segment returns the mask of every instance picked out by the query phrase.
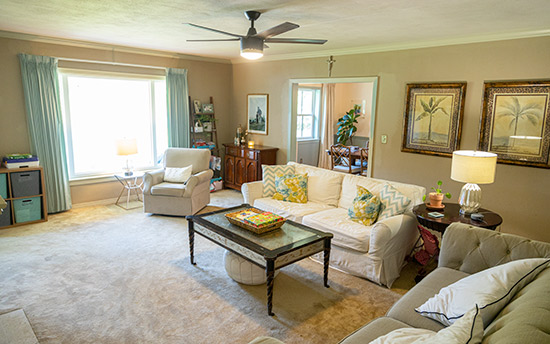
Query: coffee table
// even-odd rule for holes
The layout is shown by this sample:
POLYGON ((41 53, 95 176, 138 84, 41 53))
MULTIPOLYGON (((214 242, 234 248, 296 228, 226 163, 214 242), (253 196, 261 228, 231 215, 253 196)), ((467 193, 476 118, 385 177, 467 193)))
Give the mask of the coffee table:
POLYGON ((195 266, 194 253, 194 233, 198 234, 251 262, 265 269, 267 280, 267 305, 268 315, 275 315, 272 311, 273 287, 275 270, 283 267, 320 252, 324 252, 324 286, 328 288, 328 270, 332 235, 289 220, 279 229, 259 235, 228 222, 224 215, 228 213, 251 208, 248 204, 199 215, 187 216, 189 227, 190 262, 195 266))

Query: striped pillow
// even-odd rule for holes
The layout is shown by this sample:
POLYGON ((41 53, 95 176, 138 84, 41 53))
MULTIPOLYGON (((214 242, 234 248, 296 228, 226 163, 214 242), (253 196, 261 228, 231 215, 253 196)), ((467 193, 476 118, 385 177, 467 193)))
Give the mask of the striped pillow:
POLYGON ((263 179, 263 197, 271 197, 276 193, 275 184, 275 179, 278 175, 295 174, 295 167, 292 165, 262 165, 263 179))
POLYGON ((380 213, 378 217, 378 221, 397 215, 404 213, 409 204, 412 201, 389 184, 385 184, 382 189, 380 193, 381 209, 380 213))

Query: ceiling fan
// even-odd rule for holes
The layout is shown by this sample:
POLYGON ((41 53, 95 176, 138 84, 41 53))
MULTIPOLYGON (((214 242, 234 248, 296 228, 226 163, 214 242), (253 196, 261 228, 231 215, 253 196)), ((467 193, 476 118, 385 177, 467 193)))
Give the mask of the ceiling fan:
POLYGON ((290 38, 273 38, 273 37, 294 29, 300 27, 297 24, 286 22, 258 33, 254 26, 254 22, 260 17, 261 13, 257 11, 245 11, 245 17, 252 23, 246 35, 240 35, 202 26, 190 23, 186 23, 194 27, 211 31, 234 37, 235 38, 223 39, 191 40, 187 40, 187 42, 231 41, 240 41, 241 45, 241 56, 245 58, 253 60, 261 58, 263 55, 263 49, 269 47, 264 43, 287 43, 310 44, 324 44, 328 40, 312 39, 290 38))

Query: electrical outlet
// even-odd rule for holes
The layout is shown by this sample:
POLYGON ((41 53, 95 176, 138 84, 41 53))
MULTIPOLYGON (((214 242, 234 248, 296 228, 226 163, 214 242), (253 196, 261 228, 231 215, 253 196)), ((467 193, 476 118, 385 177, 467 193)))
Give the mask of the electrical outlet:
POLYGON ((382 135, 381 138, 381 142, 382 144, 386 144, 387 142, 387 135, 382 135))

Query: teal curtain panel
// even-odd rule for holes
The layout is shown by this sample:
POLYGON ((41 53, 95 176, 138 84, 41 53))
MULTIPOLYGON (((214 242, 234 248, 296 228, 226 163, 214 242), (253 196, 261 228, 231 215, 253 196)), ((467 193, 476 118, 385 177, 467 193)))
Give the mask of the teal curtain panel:
POLYGON ((189 99, 188 92, 187 69, 168 68, 166 79, 167 95, 168 129, 168 141, 169 147, 189 148, 189 99))
POLYGON ((31 146, 31 153, 39 156, 40 164, 44 168, 45 186, 47 201, 48 213, 60 212, 71 208, 71 199, 68 174, 65 141, 61 111, 58 72, 57 66, 58 62, 56 58, 23 54, 19 54, 27 116, 27 121, 31 146))

